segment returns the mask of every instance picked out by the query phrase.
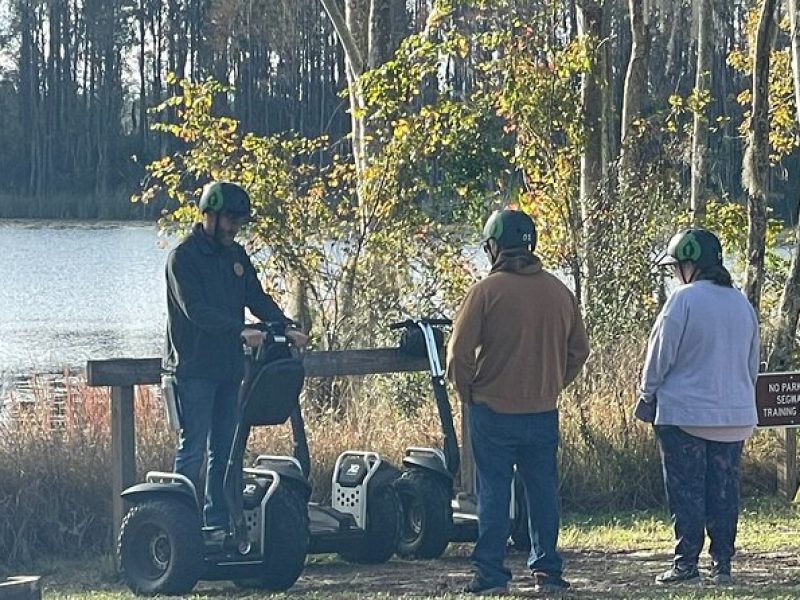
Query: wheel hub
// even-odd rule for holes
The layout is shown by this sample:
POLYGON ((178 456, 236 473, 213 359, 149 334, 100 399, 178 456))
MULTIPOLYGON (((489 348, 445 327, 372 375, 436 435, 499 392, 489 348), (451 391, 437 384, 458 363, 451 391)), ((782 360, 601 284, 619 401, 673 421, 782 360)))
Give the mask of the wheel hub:
POLYGON ((163 571, 167 569, 171 556, 171 546, 168 538, 164 532, 159 532, 151 538, 149 545, 149 552, 152 565, 159 571, 163 571))
POLYGON ((414 499, 408 507, 406 521, 406 525, 404 528, 404 538, 407 540, 414 540, 420 535, 423 530, 424 524, 424 512, 418 499, 414 499))

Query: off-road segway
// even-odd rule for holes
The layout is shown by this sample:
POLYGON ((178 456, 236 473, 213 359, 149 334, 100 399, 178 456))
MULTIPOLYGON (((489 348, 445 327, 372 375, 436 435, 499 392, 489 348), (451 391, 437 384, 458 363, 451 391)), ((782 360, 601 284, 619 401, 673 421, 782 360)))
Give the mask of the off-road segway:
MULTIPOLYGON (((476 540, 478 531, 477 500, 473 492, 475 485, 474 480, 468 490, 457 490, 456 485, 460 467, 460 452, 439 354, 445 336, 438 326, 452 325, 449 319, 411 319, 390 325, 390 329, 404 329, 399 348, 408 354, 427 357, 437 410, 442 428, 443 448, 407 447, 403 461, 404 471, 395 484, 403 506, 403 518, 401 538, 397 554, 409 558, 430 559, 440 557, 450 542, 471 542, 476 540)), ((520 535, 524 529, 527 538, 527 517, 520 510, 524 504, 520 497, 521 485, 514 483, 509 513, 511 532, 520 535)))
MULTIPOLYGON (((392 484, 400 475, 400 470, 375 452, 347 450, 339 456, 334 466, 330 504, 313 502, 308 503, 311 539, 309 552, 314 554, 337 553, 346 560, 354 563, 375 564, 386 562, 397 552, 402 518, 400 499, 392 484)), ((256 462, 275 469, 301 469, 304 475, 310 474, 310 460, 303 416, 298 406, 291 416, 295 450, 295 458, 261 456, 256 462)))
POLYGON ((224 479, 225 496, 230 518, 227 529, 211 529, 202 527, 202 508, 191 480, 177 473, 149 472, 145 481, 124 491, 122 495, 132 506, 123 520, 118 543, 118 560, 123 579, 134 593, 145 595, 165 594, 176 595, 189 592, 199 580, 232 580, 241 586, 283 591, 292 586, 303 570, 309 543, 308 519, 306 509, 309 487, 296 468, 273 468, 258 463, 252 468, 243 468, 243 458, 251 426, 283 424, 296 407, 304 376, 302 362, 291 355, 282 324, 265 324, 265 343, 247 357, 244 376, 239 395, 239 418, 224 479))

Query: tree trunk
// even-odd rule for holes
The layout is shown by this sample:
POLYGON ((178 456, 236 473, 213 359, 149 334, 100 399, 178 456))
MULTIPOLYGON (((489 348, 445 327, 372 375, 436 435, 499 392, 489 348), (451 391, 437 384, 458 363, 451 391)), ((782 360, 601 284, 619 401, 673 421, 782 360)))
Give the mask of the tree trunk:
POLYGON ((747 146, 743 162, 742 175, 743 183, 748 195, 748 227, 747 260, 745 284, 745 294, 755 309, 759 313, 764 274, 765 242, 767 223, 766 205, 767 201, 769 168, 769 110, 768 86, 770 63, 770 51, 776 27, 774 17, 776 0, 764 0, 761 8, 754 51, 753 68, 752 109, 747 138, 747 146))
MULTIPOLYGON (((601 168, 603 173, 610 173, 609 167, 618 157, 619 148, 617 136, 615 101, 614 96, 614 88, 610 83, 613 78, 613 49, 610 13, 609 6, 613 0, 603 0, 602 38, 604 42, 599 57, 601 63, 598 68, 603 74, 602 103, 603 113, 601 118, 602 138, 602 163, 601 168)), ((610 181, 606 183, 610 187, 615 184, 610 181)), ((570 6, 574 9, 574 0, 570 6)))
MULTIPOLYGON (((788 276, 785 282, 780 304, 780 310, 776 325, 775 341, 768 360, 768 371, 786 371, 792 366, 792 355, 794 351, 798 320, 800 316, 800 221, 798 211, 800 207, 800 198, 796 202, 794 219, 795 223, 795 242, 788 276)), ((796 115, 796 120, 800 125, 800 0, 788 0, 788 5, 791 24, 791 53, 796 115)))
MULTIPOLYGON (((693 120, 693 125, 691 171, 691 213, 692 223, 696 225, 703 221, 706 210, 706 194, 705 190, 706 176, 706 158, 708 134, 708 106, 695 112, 693 120)), ((711 88, 713 18, 713 3, 709 0, 700 0, 698 15, 697 62, 695 89, 695 95, 701 99, 711 88)))
MULTIPOLYGON (((580 185, 581 231, 583 262, 583 269, 580 275, 581 287, 581 302, 588 307, 591 299, 590 287, 594 279, 594 261, 593 252, 597 227, 593 220, 602 176, 602 79, 604 74, 601 70, 602 62, 594 56, 591 71, 583 75, 581 83, 581 97, 585 135, 585 146, 581 161, 580 185)), ((578 24, 581 35, 588 36, 590 46, 595 52, 602 32, 602 7, 592 0, 585 0, 578 3, 578 24)))
POLYGON ((357 81, 365 69, 365 59, 369 54, 367 30, 369 11, 369 2, 362 0, 345 0, 345 15, 342 14, 335 0, 320 0, 330 20, 344 50, 347 68, 348 90, 351 110, 352 144, 353 157, 357 175, 360 179, 365 170, 364 119, 365 102, 362 94, 358 88, 357 81))
POLYGON ((621 137, 622 145, 620 163, 620 180, 623 181, 635 176, 635 171, 638 166, 638 150, 636 141, 633 136, 634 122, 641 116, 643 103, 647 92, 647 59, 649 51, 649 33, 646 26, 644 0, 629 0, 630 26, 632 43, 631 52, 626 74, 623 101, 621 125, 621 137))
POLYGON ((147 100, 146 83, 147 79, 146 74, 146 20, 145 0, 139 0, 138 13, 139 55, 138 60, 140 84, 139 95, 139 121, 138 125, 139 141, 139 159, 143 165, 148 160, 147 145, 147 100))
POLYGON ((362 189, 363 175, 372 158, 379 153, 380 149, 375 138, 372 134, 366 114, 368 108, 362 92, 359 88, 358 79, 366 70, 379 67, 391 58, 395 48, 396 36, 392 35, 391 15, 395 6, 402 4, 402 0, 345 0, 345 12, 342 14, 335 0, 320 0, 332 24, 344 50, 347 67, 347 75, 351 112, 352 140, 354 160, 359 182, 359 199, 363 203, 366 192, 362 189))
POLYGON ((677 93, 676 88, 682 66, 682 54, 684 34, 686 27, 686 23, 683 17, 685 13, 682 0, 672 0, 672 10, 670 22, 670 31, 667 42, 666 55, 666 61, 663 79, 664 84, 663 89, 659 89, 659 98, 665 98, 671 93, 677 93))

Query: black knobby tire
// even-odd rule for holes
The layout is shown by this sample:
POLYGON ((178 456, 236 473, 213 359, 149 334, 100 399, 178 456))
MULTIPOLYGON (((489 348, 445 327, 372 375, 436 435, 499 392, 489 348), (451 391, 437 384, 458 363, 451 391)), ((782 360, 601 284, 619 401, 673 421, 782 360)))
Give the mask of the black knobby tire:
POLYGON ((530 553, 531 546, 528 523, 528 514, 525 488, 518 475, 514 477, 514 484, 516 517, 510 524, 510 534, 511 544, 514 549, 521 552, 530 553))
POLYGON ((283 591, 288 589, 296 582, 303 570, 310 541, 309 521, 306 502, 301 495, 282 483, 268 501, 265 536, 266 544, 261 577, 235 581, 238 587, 263 589, 273 591, 283 591))
POLYGON ((386 562, 393 556, 397 549, 400 537, 402 514, 402 507, 396 491, 391 484, 387 484, 371 491, 368 497, 366 532, 363 537, 349 547, 340 551, 339 555, 346 561, 363 564, 378 564, 386 562))
POLYGON ((190 592, 203 574, 203 543, 199 515, 188 504, 176 499, 164 499, 147 501, 132 507, 126 515, 121 525, 117 549, 121 575, 123 580, 134 593, 142 595, 180 595, 190 592))
POLYGON ((402 504, 403 514, 400 539, 397 554, 404 558, 431 559, 440 557, 444 552, 450 540, 452 529, 452 516, 451 493, 443 476, 420 469, 412 469, 404 472, 394 485, 402 504))

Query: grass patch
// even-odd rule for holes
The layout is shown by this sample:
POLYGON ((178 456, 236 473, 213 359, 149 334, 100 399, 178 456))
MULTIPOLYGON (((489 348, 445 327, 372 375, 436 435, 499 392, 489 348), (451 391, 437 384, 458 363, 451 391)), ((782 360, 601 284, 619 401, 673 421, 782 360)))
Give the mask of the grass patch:
MULTIPOLYGON (((666 509, 588 515, 582 514, 567 514, 563 520, 560 540, 564 547, 584 551, 657 551, 668 552, 672 550, 673 540, 672 528, 666 509)), ((774 498, 747 499, 742 508, 737 537, 737 547, 750 552, 766 553, 798 548, 800 544, 800 505, 787 505, 774 498)))

